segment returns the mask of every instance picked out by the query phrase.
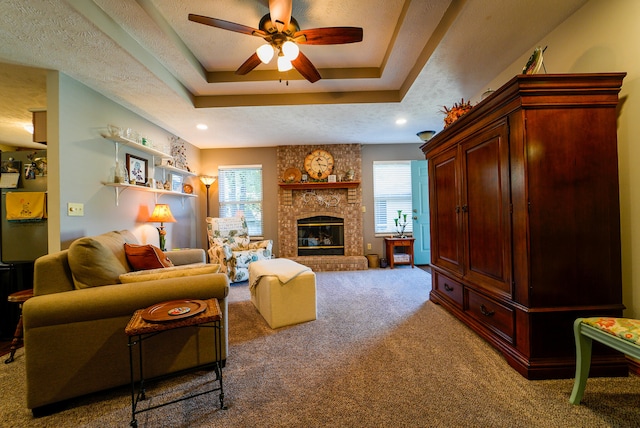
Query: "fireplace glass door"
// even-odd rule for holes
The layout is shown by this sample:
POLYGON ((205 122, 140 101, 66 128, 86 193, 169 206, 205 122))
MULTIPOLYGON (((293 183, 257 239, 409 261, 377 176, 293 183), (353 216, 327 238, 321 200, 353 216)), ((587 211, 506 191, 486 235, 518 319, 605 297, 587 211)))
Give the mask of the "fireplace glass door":
POLYGON ((316 216, 308 218, 299 219, 297 223, 298 243, 298 256, 331 255, 344 255, 344 220, 340 218, 328 216, 316 216))

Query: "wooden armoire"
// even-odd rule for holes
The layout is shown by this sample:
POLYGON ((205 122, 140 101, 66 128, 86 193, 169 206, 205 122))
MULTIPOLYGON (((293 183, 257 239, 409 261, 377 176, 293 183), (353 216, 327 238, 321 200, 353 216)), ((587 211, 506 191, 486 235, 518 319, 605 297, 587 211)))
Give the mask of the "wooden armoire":
MULTIPOLYGON (((508 363, 528 379, 571 378, 575 373, 575 347, 572 325, 575 318, 585 316, 622 316, 620 216, 616 125, 618 96, 625 73, 598 74, 518 75, 421 147, 429 163, 432 260, 432 288, 430 299, 448 310, 502 352, 508 363)), ((597 348, 595 344, 591 376, 620 376, 628 374, 627 364, 621 354, 597 348)))

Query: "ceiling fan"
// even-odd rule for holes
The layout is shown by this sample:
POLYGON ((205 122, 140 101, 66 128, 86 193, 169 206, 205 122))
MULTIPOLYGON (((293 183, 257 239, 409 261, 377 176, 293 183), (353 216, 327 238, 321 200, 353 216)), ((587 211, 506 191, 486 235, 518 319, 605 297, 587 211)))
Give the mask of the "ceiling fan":
POLYGON ((295 68, 304 78, 313 83, 321 79, 319 72, 307 57, 298 48, 298 44, 322 45, 343 44, 359 42, 363 40, 363 29, 358 27, 329 27, 301 30, 296 20, 291 16, 292 6, 292 0, 269 0, 269 13, 263 16, 259 24, 258 29, 224 20, 193 14, 188 15, 189 20, 195 22, 231 31, 263 38, 266 43, 258 48, 236 71, 236 75, 245 75, 262 63, 269 63, 273 56, 277 54, 279 71, 285 71, 295 68))

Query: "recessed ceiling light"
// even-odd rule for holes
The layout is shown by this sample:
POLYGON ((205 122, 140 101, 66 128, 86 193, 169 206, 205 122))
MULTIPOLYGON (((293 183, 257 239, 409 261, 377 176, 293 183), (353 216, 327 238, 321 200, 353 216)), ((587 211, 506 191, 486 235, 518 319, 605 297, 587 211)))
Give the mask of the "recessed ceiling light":
POLYGON ((198 128, 196 129, 203 130, 207 130, 208 128, 209 127, 205 124, 199 124, 195 126, 198 128))
POLYGON ((403 125, 407 123, 407 120, 403 118, 400 118, 395 121, 396 125, 403 125))

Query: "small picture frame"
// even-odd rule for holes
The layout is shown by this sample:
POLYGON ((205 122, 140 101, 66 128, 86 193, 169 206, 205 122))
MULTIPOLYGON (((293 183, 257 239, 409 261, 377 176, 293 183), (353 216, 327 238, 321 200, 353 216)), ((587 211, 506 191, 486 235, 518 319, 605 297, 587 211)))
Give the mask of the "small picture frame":
POLYGON ((332 175, 328 175, 328 182, 333 183, 335 183, 337 181, 336 176, 335 174, 330 174, 332 175))
POLYGON ((128 172, 129 182, 131 184, 142 185, 146 185, 147 181, 148 173, 148 160, 137 156, 126 153, 126 163, 128 172))
POLYGON ((180 175, 176 174, 172 174, 171 177, 171 190, 175 192, 178 192, 182 193, 183 189, 183 177, 180 175))

